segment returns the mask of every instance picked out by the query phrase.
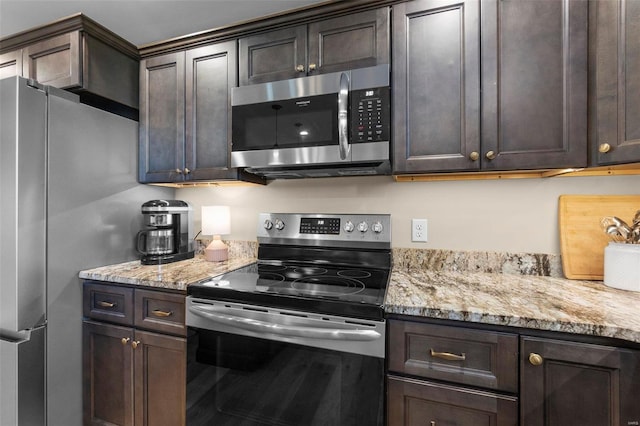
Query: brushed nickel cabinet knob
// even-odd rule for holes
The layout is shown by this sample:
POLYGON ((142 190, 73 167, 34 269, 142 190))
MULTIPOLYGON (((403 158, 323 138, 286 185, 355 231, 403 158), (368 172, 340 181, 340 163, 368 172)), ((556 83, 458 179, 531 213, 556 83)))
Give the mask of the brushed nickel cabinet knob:
POLYGON ((123 345, 127 345, 128 341, 129 343, 130 338, 123 338, 122 337, 121 342, 123 345))
POLYGON ((187 175, 191 173, 191 170, 189 168, 185 168, 184 170, 184 174, 187 175))
POLYGON ((140 341, 133 341, 131 344, 131 345, 133 349, 138 349, 136 348, 140 345, 140 341))
POLYGON ((474 151, 469 154, 469 159, 472 161, 476 161, 478 160, 480 156, 478 152, 474 151))
POLYGON ((175 171, 176 173, 181 174, 182 174, 182 170, 178 168, 176 168, 175 171))
POLYGON ((496 158, 496 153, 493 151, 488 151, 485 156, 488 160, 492 160, 496 158))
POLYGON ((312 64, 309 64, 309 71, 315 71, 317 67, 318 66, 314 63, 310 63, 312 64))
POLYGON ((295 69, 298 72, 304 72, 305 70, 305 69, 304 65, 297 65, 295 69))
POLYGON ((603 143, 599 145, 598 150, 601 153, 608 153, 611 149, 611 148, 610 144, 606 143, 603 143))

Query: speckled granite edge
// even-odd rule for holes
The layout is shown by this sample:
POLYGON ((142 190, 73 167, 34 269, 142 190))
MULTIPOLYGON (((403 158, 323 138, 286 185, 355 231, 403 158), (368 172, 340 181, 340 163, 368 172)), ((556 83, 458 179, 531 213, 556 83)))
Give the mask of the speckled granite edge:
POLYGON ((640 293, 610 288, 600 282, 569 280, 560 278, 486 273, 468 273, 424 270, 407 272, 394 270, 385 301, 385 309, 387 313, 497 325, 615 338, 640 343, 640 317, 637 313, 637 308, 640 304, 640 293))
POLYGON ((433 249, 392 248, 394 269, 402 271, 423 270, 462 272, 470 272, 558 277, 563 277, 561 259, 560 255, 522 253, 457 251, 433 249))
POLYGON ((140 261, 133 261, 81 271, 78 276, 83 279, 159 288, 181 291, 186 291, 188 285, 193 283, 200 282, 253 263, 256 259, 252 257, 230 257, 228 261, 220 262, 207 262, 202 255, 196 255, 194 258, 164 265, 142 265, 140 261))

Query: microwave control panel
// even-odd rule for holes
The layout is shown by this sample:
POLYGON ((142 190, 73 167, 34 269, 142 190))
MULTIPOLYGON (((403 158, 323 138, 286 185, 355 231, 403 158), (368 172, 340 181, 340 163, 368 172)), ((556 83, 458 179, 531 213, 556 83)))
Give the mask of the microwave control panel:
POLYGON ((390 87, 381 87, 379 88, 355 90, 350 93, 351 111, 351 143, 358 143, 390 141, 390 87))

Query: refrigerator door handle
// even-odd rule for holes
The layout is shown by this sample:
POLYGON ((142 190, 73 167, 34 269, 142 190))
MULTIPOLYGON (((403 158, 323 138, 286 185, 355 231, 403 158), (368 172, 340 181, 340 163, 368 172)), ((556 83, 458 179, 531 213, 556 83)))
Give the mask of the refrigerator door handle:
POLYGON ((7 330, 0 329, 0 341, 12 344, 18 344, 29 341, 31 338, 31 334, 32 330, 30 329, 16 332, 7 330))
POLYGON ((45 326, 13 333, 0 330, 0 425, 27 424, 45 424, 45 367, 44 350, 45 342, 45 326))

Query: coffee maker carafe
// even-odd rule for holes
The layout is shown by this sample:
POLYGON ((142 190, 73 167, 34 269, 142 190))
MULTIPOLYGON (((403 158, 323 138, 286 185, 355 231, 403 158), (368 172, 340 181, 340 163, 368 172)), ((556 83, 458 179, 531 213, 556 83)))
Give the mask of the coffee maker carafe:
POLYGON ((180 200, 151 200, 143 204, 141 210, 143 215, 146 228, 138 232, 136 244, 137 251, 141 254, 141 263, 146 265, 169 263, 194 257, 194 248, 192 219, 191 214, 192 210, 188 203, 180 200))

